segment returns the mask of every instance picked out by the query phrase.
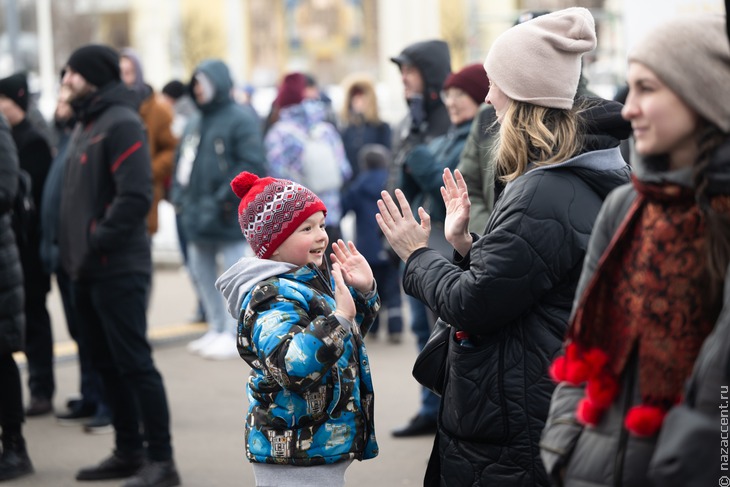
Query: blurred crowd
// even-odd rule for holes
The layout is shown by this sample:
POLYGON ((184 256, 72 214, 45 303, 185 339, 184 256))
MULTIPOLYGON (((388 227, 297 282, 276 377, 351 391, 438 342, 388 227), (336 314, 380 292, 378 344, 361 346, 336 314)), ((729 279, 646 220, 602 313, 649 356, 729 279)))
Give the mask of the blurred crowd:
POLYGON ((76 480, 126 479, 124 486, 174 486, 182 482, 173 457, 167 397, 145 333, 153 274, 150 243, 158 227, 158 205, 163 199, 173 205, 181 255, 197 297, 190 321, 207 323, 206 331, 186 346, 192 355, 213 361, 240 358, 239 322, 232 318, 215 281, 241 258, 257 256, 241 233, 240 201, 230 184, 243 171, 298 182, 313 191, 326 207, 327 256, 343 234, 343 217, 354 216, 353 241, 372 269, 382 306, 366 338, 398 346, 410 331, 422 350, 439 322, 451 326, 445 390, 422 388, 419 409, 391 434, 397 438, 433 435, 434 443, 424 485, 711 485, 720 477, 720 392, 730 378, 727 266, 730 259, 730 111, 730 50, 724 17, 707 15, 668 22, 653 31, 630 53, 628 82, 613 101, 592 94, 582 72, 581 56, 596 48, 595 24, 588 9, 527 12, 492 45, 485 61, 453 70, 448 43, 436 38, 413 43, 389 58, 401 76, 407 116, 392 126, 380 117, 376 78, 356 72, 342 80, 343 102, 339 111, 311 72, 284 73, 268 113, 258 113, 236 87, 226 62, 207 58, 196 67, 190 79, 169 81, 159 92, 146 83, 141 59, 133 49, 90 44, 75 49, 59 74, 58 104, 50 123, 43 118, 30 95, 25 72, 0 79, 0 424, 1 435, 0 482, 31 474, 34 470, 21 429, 26 418, 54 414, 60 423, 81 424, 87 433, 114 432, 113 453, 100 463, 79 469, 76 480), (80 373, 79 394, 56 410, 51 318, 45 303, 54 278, 61 293, 68 332, 77 344, 80 373), (15 351, 26 352, 29 399, 23 402, 15 351))

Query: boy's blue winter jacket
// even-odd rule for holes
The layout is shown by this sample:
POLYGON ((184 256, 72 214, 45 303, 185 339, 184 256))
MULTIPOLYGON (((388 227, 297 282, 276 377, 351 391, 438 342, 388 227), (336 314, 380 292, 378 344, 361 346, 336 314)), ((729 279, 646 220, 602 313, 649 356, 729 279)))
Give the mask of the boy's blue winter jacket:
POLYGON ((314 266, 295 268, 291 265, 245 257, 220 278, 217 285, 229 301, 229 312, 238 314, 238 348, 242 358, 253 368, 247 386, 249 409, 246 424, 246 453, 251 462, 305 466, 325 464, 352 459, 362 460, 375 457, 378 453, 373 420, 373 389, 369 361, 363 340, 381 305, 376 291, 366 296, 350 288, 357 308, 355 326, 348 326, 335 317, 334 281, 314 266))

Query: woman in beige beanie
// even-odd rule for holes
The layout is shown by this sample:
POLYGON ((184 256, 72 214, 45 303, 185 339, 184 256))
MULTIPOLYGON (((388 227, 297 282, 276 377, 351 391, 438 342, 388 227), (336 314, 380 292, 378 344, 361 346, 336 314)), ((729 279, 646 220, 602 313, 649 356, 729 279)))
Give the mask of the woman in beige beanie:
POLYGON ((725 17, 716 15, 678 17, 655 28, 629 54, 628 95, 622 115, 631 122, 638 156, 632 183, 612 193, 604 205, 593 232, 579 286, 563 356, 555 359, 550 372, 559 385, 553 396, 550 413, 541 445, 546 470, 556 482, 568 486, 670 486, 724 485, 721 470, 721 409, 727 408, 728 364, 730 353, 730 296, 728 266, 730 259, 730 45, 725 34, 725 17), (694 387, 684 389, 696 363, 694 387), (704 343, 705 360, 697 360, 704 343), (726 309, 721 315, 724 288, 726 309), (705 341, 714 327, 715 337, 705 341))
POLYGON ((500 125, 497 157, 507 184, 489 219, 484 236, 468 233, 470 203, 465 181, 459 172, 444 171, 441 191, 446 207, 444 234, 456 251, 452 264, 428 244, 432 217, 419 207, 419 225, 402 190, 394 192, 402 213, 390 195, 384 192, 376 219, 391 245, 405 263, 403 283, 406 292, 427 304, 442 320, 452 325, 447 372, 438 422, 438 433, 426 475, 426 485, 455 486, 545 486, 550 484, 539 455, 539 442, 554 385, 546 373, 549 362, 560 351, 589 235, 605 196, 613 189, 629 181, 629 169, 620 155, 619 140, 629 136, 630 126, 620 118, 620 103, 596 102, 589 109, 572 107, 580 75, 581 55, 596 46, 593 18, 587 9, 572 8, 535 18, 508 30, 495 41, 484 65, 492 83, 487 100, 495 105, 500 125))

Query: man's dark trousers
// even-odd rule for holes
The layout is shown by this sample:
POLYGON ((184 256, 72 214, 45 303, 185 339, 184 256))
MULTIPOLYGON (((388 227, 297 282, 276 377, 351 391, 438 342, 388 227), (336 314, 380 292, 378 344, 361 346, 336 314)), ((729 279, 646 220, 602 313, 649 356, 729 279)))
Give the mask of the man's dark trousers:
POLYGON ((105 392, 112 414, 116 438, 116 450, 123 454, 135 454, 143 451, 146 442, 148 458, 153 461, 163 461, 172 459, 168 404, 162 379, 153 362, 150 346, 146 337, 147 325, 145 304, 150 285, 150 274, 129 274, 76 282, 75 295, 79 325, 88 341, 92 362, 102 376, 105 392), (140 432, 140 422, 144 431, 140 432))

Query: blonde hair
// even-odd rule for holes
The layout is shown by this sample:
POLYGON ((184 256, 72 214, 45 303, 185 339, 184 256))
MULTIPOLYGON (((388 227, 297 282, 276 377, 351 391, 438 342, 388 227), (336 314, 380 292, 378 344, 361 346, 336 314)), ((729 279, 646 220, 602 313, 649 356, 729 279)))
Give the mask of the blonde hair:
POLYGON ((365 108, 362 114, 366 123, 377 124, 382 123, 379 115, 376 91, 371 77, 364 74, 355 74, 350 76, 343 81, 344 93, 345 94, 341 112, 341 119, 345 125, 351 125, 360 121, 350 109, 353 96, 359 92, 363 94, 365 99, 365 108))
POLYGON ((578 112, 575 107, 569 110, 543 107, 520 101, 512 100, 505 112, 493 150, 501 179, 505 182, 511 181, 525 173, 530 162, 538 167, 560 163, 576 155, 582 146, 582 140, 578 112))

